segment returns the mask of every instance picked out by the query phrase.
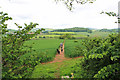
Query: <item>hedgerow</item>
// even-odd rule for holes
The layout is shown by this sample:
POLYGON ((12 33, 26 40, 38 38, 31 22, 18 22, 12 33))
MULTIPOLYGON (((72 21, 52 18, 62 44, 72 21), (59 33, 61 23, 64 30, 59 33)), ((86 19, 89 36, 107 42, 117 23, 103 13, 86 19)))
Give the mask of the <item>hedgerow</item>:
POLYGON ((75 77, 84 78, 93 78, 110 79, 120 79, 120 36, 117 34, 111 34, 113 35, 109 35, 109 37, 105 39, 100 39, 94 38, 96 39, 85 40, 82 44, 87 47, 84 49, 85 53, 84 52, 84 57, 80 62, 80 63, 75 65, 74 69, 75 77))

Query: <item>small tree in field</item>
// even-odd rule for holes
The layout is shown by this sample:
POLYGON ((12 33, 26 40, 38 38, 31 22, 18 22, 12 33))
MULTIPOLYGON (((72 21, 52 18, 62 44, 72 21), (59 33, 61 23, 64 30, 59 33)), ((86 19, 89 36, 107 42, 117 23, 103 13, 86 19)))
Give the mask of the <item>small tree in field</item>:
POLYGON ((58 38, 63 39, 75 39, 75 37, 70 34, 65 34, 63 35, 62 35, 58 38))

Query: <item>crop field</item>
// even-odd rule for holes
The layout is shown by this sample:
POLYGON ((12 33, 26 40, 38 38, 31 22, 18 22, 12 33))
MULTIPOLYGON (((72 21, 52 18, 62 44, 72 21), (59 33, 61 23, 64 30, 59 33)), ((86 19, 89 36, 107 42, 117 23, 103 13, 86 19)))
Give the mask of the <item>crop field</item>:
POLYGON ((95 31, 91 33, 83 32, 76 32, 75 38, 76 37, 88 37, 89 34, 89 38, 99 37, 100 38, 104 38, 110 36, 108 35, 113 33, 111 32, 101 32, 95 31))
POLYGON ((68 57, 76 57, 84 55, 82 53, 82 51, 81 53, 79 49, 84 48, 81 44, 82 44, 82 40, 76 39, 78 40, 66 40, 65 43, 65 56, 68 57))
POLYGON ((73 36, 77 38, 80 37, 87 37, 87 35, 83 34, 77 34, 73 36))
POLYGON ((49 34, 59 34, 57 35, 64 34, 71 34, 75 35, 75 32, 49 32, 49 34))
MULTIPOLYGON (((43 38, 43 37, 48 38, 57 38, 61 35, 39 35, 35 38, 43 38)), ((32 37, 34 38, 36 37, 32 37)))
POLYGON ((32 56, 39 57, 40 57, 40 62, 44 62, 52 60, 56 53, 56 49, 59 48, 60 43, 64 41, 63 40, 57 39, 41 39, 37 40, 30 40, 25 42, 24 45, 32 47, 31 49, 34 51, 31 53, 26 53, 25 55, 21 56, 21 60, 22 59, 26 57, 30 58, 29 57, 29 56, 34 57, 32 56))
POLYGON ((72 35, 76 38, 88 38, 86 37, 93 38, 95 37, 100 38, 104 38, 110 36, 108 35, 113 33, 111 32, 101 32, 95 31, 91 33, 85 32, 50 32, 47 34, 38 35, 34 37, 33 38, 33 39, 44 38, 58 38, 61 36, 59 35, 70 34, 72 35))

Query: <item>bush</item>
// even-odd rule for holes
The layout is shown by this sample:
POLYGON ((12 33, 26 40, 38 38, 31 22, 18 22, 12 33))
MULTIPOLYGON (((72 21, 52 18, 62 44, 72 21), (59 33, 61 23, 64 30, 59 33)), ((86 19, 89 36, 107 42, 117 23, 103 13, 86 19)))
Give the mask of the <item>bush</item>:
POLYGON ((58 38, 61 39, 75 39, 75 37, 70 34, 65 34, 63 35, 62 35, 58 38))
POLYGON ((43 38, 46 38, 44 35, 43 38))
POLYGON ((84 41, 83 44, 87 47, 84 49, 85 53, 84 51, 84 56, 85 56, 79 64, 75 65, 75 67, 74 71, 76 76, 74 77, 87 78, 92 78, 109 79, 120 79, 120 62, 119 64, 120 58, 120 36, 119 38, 117 34, 113 34, 115 35, 111 35, 107 38, 102 40, 101 39, 97 39, 97 38, 84 41))
POLYGON ((13 18, 8 17, 7 14, 7 13, 0 12, 0 21, 2 29, 2 62, 3 60, 2 64, 3 62, 2 67, 3 65, 2 70, 2 78, 20 78, 27 77, 32 71, 35 65, 37 64, 39 60, 38 59, 33 60, 35 61, 30 61, 31 60, 27 61, 21 60, 20 57, 21 56, 26 53, 30 53, 32 51, 32 47, 30 46, 25 46, 23 47, 24 42, 28 40, 37 34, 38 34, 44 29, 40 29, 35 32, 35 34, 27 34, 29 31, 38 25, 37 23, 32 23, 32 21, 29 25, 25 24, 25 28, 21 30, 20 29, 21 28, 23 27, 21 26, 19 26, 19 25, 15 23, 15 25, 19 28, 19 30, 14 32, 16 34, 6 34, 6 32, 8 32, 7 28, 7 24, 5 24, 6 19, 7 20, 11 20, 13 18), (37 61, 35 60, 38 60, 38 61, 37 61), (7 36, 4 36, 5 35, 7 36))

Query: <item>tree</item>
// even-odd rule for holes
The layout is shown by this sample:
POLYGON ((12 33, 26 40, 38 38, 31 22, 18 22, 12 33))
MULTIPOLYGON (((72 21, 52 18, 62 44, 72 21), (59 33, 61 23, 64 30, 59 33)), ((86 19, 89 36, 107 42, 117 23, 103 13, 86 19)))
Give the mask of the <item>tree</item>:
MULTIPOLYGON (((40 29, 35 32, 35 34, 27 34, 30 30, 34 28, 39 24, 35 23, 32 23, 32 21, 29 25, 25 24, 24 23, 25 27, 26 28, 21 29, 22 27, 23 26, 19 26, 16 22, 15 25, 18 26, 19 30, 14 32, 14 34, 5 34, 8 32, 7 28, 7 24, 4 23, 8 20, 12 20, 12 18, 7 16, 9 14, 1 12, 0 13, 0 28, 2 28, 2 77, 5 78, 20 78, 24 77, 30 73, 30 72, 26 74, 23 72, 28 68, 26 67, 22 67, 26 65, 26 64, 24 65, 23 61, 21 61, 19 57, 24 54, 28 52, 31 52, 32 48, 31 46, 25 46, 31 49, 29 50, 27 50, 23 48, 23 43, 31 38, 37 34, 38 34, 43 30, 45 29, 40 29)), ((31 66, 31 69, 33 66, 35 65, 31 66)), ((28 69, 30 69, 29 67, 28 69)))
POLYGON ((62 35, 58 38, 63 39, 75 39, 75 37, 70 34, 65 34, 63 35, 62 35))
POLYGON ((54 0, 57 2, 63 2, 67 7, 70 11, 74 8, 73 7, 74 3, 81 4, 90 3, 92 3, 97 0, 54 0))

